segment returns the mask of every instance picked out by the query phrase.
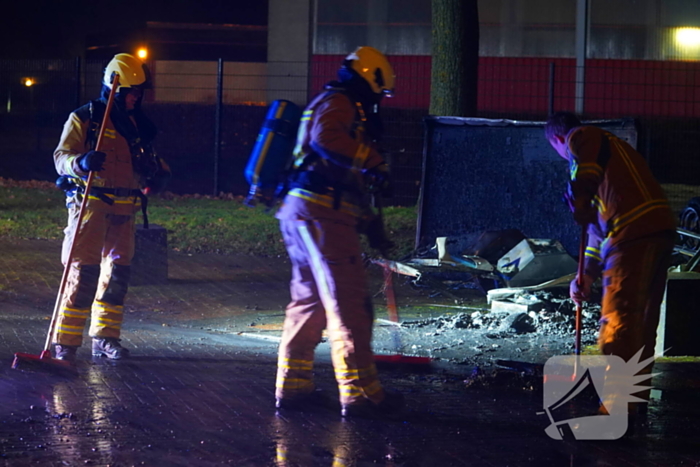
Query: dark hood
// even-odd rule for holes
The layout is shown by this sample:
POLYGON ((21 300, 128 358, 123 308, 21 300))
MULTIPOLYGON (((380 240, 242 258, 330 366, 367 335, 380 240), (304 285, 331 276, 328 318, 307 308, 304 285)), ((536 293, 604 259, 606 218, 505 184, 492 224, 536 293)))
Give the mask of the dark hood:
MULTIPOLYGON (((151 120, 146 117, 141 108, 143 97, 139 98, 133 110, 129 111, 125 111, 125 102, 124 98, 125 94, 118 92, 115 97, 113 109, 110 116, 117 132, 129 141, 130 145, 137 144, 145 146, 151 143, 157 134, 157 129, 151 120), (130 117, 136 122, 136 127, 134 124, 130 117)), ((103 85, 100 100, 106 104, 109 96, 110 90, 107 86, 103 85)))

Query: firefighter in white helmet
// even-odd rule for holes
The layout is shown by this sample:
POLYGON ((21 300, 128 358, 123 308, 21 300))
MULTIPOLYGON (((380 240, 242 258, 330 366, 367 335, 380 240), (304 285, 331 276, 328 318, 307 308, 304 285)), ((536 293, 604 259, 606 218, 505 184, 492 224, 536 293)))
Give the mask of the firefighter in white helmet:
MULTIPOLYGON (((369 193, 381 196, 388 187, 388 168, 377 147, 383 130, 378 106, 383 97, 393 95, 395 73, 384 55, 372 47, 361 47, 346 57, 338 73, 338 80, 327 84, 324 91, 307 106, 302 117, 295 152, 295 169, 285 201, 277 214, 292 266, 291 301, 287 307, 282 339, 279 349, 276 389, 276 405, 278 409, 301 407, 314 401, 317 395, 312 377, 314 350, 326 328, 329 337, 343 416, 359 414, 393 412, 402 406, 402 395, 384 390, 378 378, 371 346, 373 315, 371 299, 368 293, 358 230, 358 224, 367 224, 369 193)), ((389 246, 380 224, 370 219, 368 224, 376 227, 367 232, 371 245, 381 250, 389 246)))
POLYGON ((130 263, 134 253, 135 214, 142 209, 145 217, 145 191, 155 192, 162 189, 169 176, 167 165, 155 154, 151 144, 157 133, 156 127, 141 111, 143 92, 151 86, 149 71, 145 64, 129 54, 120 53, 111 60, 105 69, 101 98, 90 102, 71 113, 65 124, 59 143, 54 153, 55 166, 59 176, 59 186, 66 190, 68 218, 63 247, 62 262, 70 267, 53 338, 56 359, 75 361, 77 349, 81 346, 87 317, 91 317, 89 334, 92 338, 92 355, 116 359, 128 357, 128 350, 119 345, 124 303, 130 276, 130 263), (105 115, 106 104, 115 73, 119 75, 119 85, 111 115, 105 115), (106 126, 100 151, 95 150, 98 131, 104 119, 106 126), (81 226, 76 225, 81 202, 87 194, 88 200, 81 226), (91 170, 96 172, 90 193, 84 194, 85 183, 91 170), (74 237, 75 245, 72 258, 67 257, 74 237))

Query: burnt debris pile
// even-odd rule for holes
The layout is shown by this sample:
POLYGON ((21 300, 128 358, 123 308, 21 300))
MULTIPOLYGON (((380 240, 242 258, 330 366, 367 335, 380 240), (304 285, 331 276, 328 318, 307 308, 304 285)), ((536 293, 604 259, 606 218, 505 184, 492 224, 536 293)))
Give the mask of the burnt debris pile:
MULTIPOLYGON (((549 291, 536 291, 529 295, 535 298, 540 306, 539 311, 483 311, 461 312, 418 320, 404 321, 401 327, 408 328, 418 328, 435 327, 438 331, 459 330, 471 330, 478 331, 491 338, 506 337, 516 334, 526 334, 537 333, 554 337, 565 337, 575 334, 575 303, 569 298, 561 297, 562 293, 556 293, 549 291)), ((597 336, 598 324, 600 312, 600 305, 593 303, 585 303, 582 310, 582 340, 586 345, 594 343, 597 336)))

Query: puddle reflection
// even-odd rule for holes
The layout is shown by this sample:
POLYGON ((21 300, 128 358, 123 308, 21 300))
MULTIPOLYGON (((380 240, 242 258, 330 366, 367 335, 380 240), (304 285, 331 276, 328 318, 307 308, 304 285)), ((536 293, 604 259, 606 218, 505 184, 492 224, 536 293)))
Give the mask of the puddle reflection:
POLYGON ((109 415, 114 411, 113 402, 114 398, 102 380, 102 373, 100 367, 91 365, 81 376, 85 384, 80 386, 73 382, 61 382, 54 385, 51 401, 47 401, 47 409, 58 421, 50 434, 52 445, 56 447, 55 452, 57 459, 67 465, 72 465, 78 455, 83 457, 88 453, 99 456, 112 453, 115 448, 114 439, 110 436, 109 415))
POLYGON ((391 445, 373 446, 368 444, 368 440, 361 437, 358 432, 361 428, 349 421, 341 420, 334 422, 322 422, 329 429, 323 431, 320 438, 316 436, 309 430, 316 425, 307 419, 301 421, 277 415, 272 420, 270 430, 276 445, 274 464, 278 467, 284 467, 316 465, 324 465, 323 460, 327 458, 327 465, 333 467, 345 467, 358 465, 361 459, 374 465, 395 466, 395 456, 394 449, 391 445), (375 447, 377 452, 371 453, 375 447))

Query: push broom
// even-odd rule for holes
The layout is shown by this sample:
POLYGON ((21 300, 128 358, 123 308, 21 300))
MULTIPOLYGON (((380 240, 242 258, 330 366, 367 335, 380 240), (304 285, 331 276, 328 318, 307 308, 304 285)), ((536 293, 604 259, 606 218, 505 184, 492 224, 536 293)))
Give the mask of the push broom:
MULTIPOLYGON (((51 320, 43 351, 38 355, 23 353, 15 353, 12 368, 17 369, 24 366, 41 367, 48 369, 63 369, 74 370, 74 365, 68 361, 56 359, 51 356, 50 346, 67 280, 71 266, 76 239, 79 234, 95 172, 90 170, 86 184, 82 201, 80 206, 75 233, 72 240, 64 269, 51 320)), ((112 109, 115 95, 119 85, 119 74, 113 74, 112 88, 109 95, 103 120, 98 135, 95 151, 101 150, 107 121, 112 109)))
POLYGON ((388 265, 383 265, 384 270, 385 288, 384 286, 387 303, 387 310, 389 318, 392 323, 392 335, 394 347, 398 353, 391 355, 374 355, 376 363, 409 365, 422 365, 420 366, 430 365, 432 359, 428 357, 407 356, 399 353, 402 347, 401 342, 399 326, 399 318, 392 278, 393 272, 388 265))
MULTIPOLYGON (((432 359, 428 357, 423 357, 407 356, 400 353, 402 347, 401 343, 398 312, 393 284, 393 272, 387 263, 382 264, 384 272, 384 290, 387 303, 387 309, 388 315, 392 323, 392 338, 394 347, 397 353, 392 355, 375 355, 374 359, 376 363, 385 364, 417 365, 430 365, 432 359)), ((381 195, 378 194, 374 197, 379 223, 384 226, 382 207, 381 195)))

